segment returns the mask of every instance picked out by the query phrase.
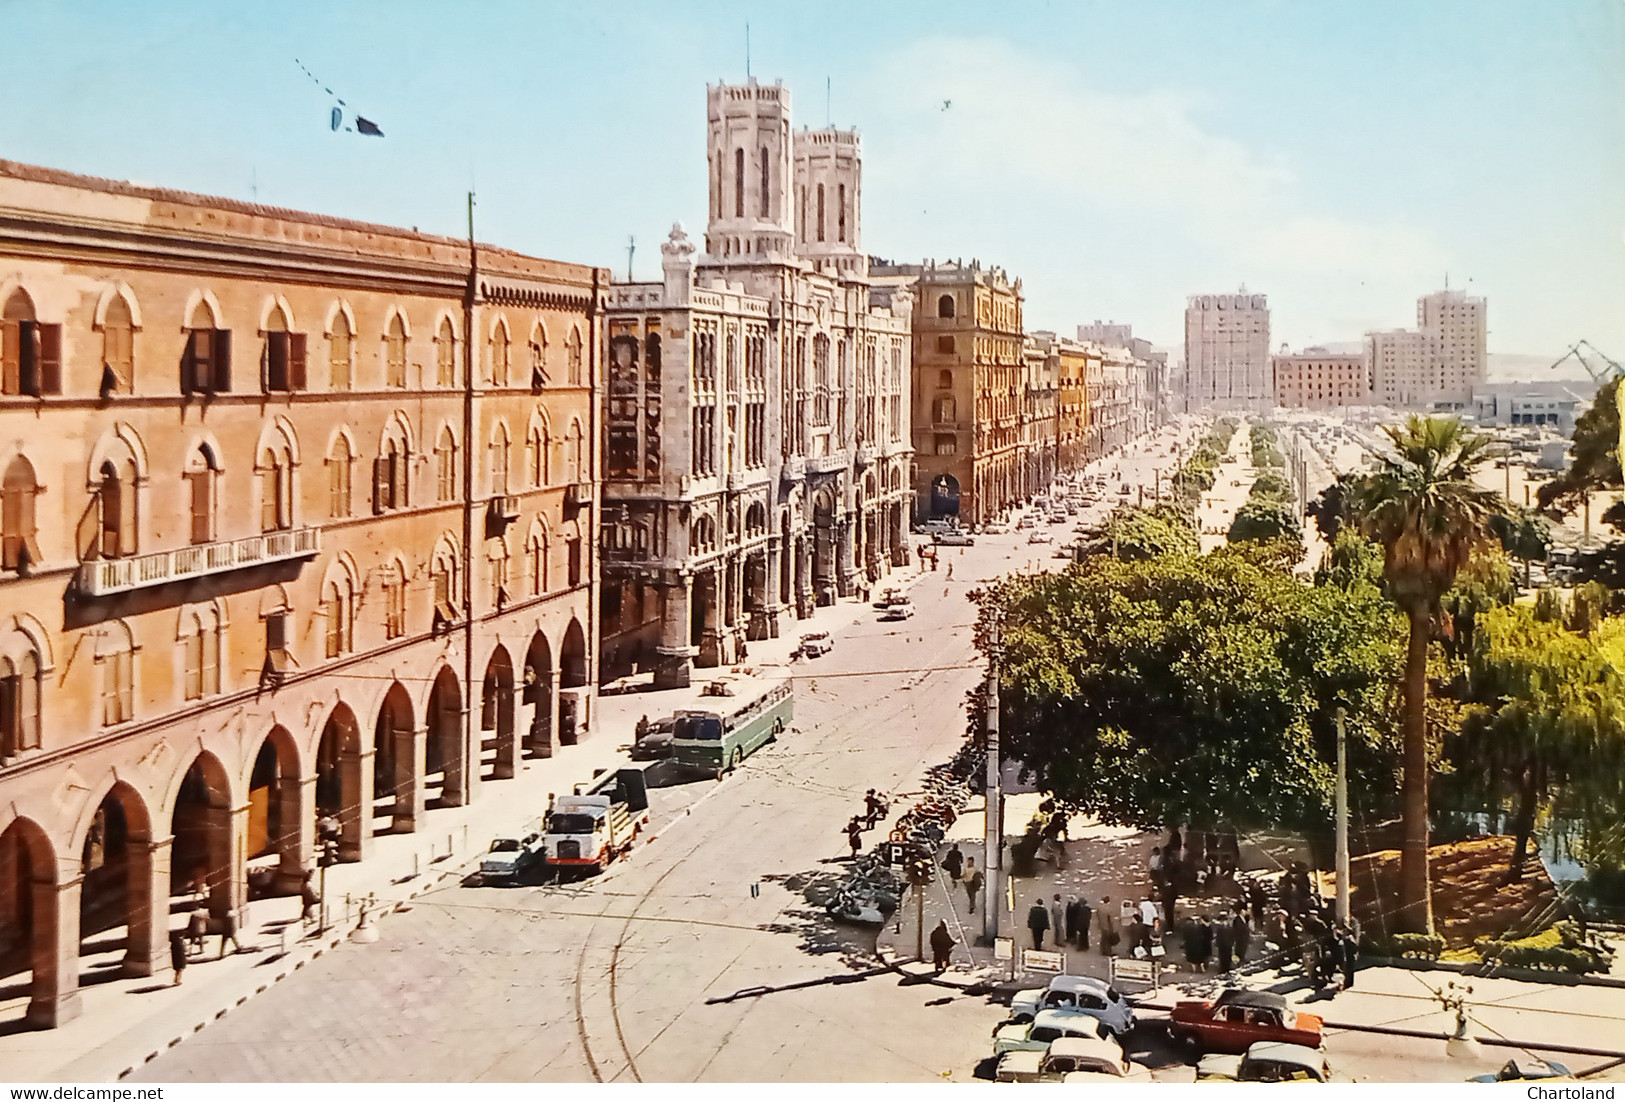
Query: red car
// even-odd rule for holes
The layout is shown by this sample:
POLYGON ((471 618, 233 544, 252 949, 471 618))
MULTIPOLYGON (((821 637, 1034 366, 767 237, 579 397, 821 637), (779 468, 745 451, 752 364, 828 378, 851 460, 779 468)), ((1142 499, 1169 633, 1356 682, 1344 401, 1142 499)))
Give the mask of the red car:
POLYGON ((1224 991, 1216 1001, 1183 1000, 1175 1004, 1169 1023, 1170 1036, 1196 1053, 1222 1053, 1243 1054, 1254 1042, 1271 1041, 1318 1048, 1322 1045, 1322 1019, 1315 1015, 1295 1011, 1280 994, 1232 988, 1224 991))

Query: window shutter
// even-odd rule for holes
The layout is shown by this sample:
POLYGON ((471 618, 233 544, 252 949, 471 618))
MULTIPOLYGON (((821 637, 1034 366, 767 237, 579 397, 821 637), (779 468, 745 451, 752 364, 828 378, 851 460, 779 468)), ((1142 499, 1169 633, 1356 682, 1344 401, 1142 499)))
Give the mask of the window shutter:
POLYGON ((21 326, 18 321, 7 320, 0 323, 0 394, 20 394, 21 326))
POLYGON ((35 327, 38 335, 39 354, 38 363, 40 394, 61 394, 61 326, 57 324, 40 324, 35 327))
POLYGON ((39 327, 35 322, 22 322, 19 326, 19 393, 38 397, 40 393, 39 367, 41 355, 39 327))
POLYGON ((206 470, 191 473, 190 477, 192 485, 191 502, 191 515, 192 525, 191 540, 193 544, 201 544, 209 542, 212 538, 211 523, 212 516, 211 471, 206 470))
POLYGON ((387 499, 388 486, 387 481, 388 475, 387 460, 381 456, 373 459, 373 510, 376 515, 384 511, 387 499))
POLYGON ((180 387, 183 395, 189 395, 198 390, 197 367, 197 349, 200 339, 200 330, 190 330, 187 335, 187 339, 180 367, 180 387))
POLYGON ((217 329, 212 331, 211 346, 213 371, 212 388, 215 392, 231 392, 231 330, 217 329))
POLYGON ((274 331, 267 334, 265 354, 265 365, 264 388, 268 391, 288 391, 288 373, 289 345, 287 332, 274 331))
POLYGON ((287 335, 288 347, 288 390, 293 391, 304 391, 307 385, 307 336, 302 333, 291 333, 287 335))

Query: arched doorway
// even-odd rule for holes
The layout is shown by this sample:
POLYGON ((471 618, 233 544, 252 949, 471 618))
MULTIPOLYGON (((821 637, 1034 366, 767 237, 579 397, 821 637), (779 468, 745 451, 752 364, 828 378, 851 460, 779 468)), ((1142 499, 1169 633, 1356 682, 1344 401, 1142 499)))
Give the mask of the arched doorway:
POLYGON ((822 489, 814 497, 813 520, 814 524, 812 558, 813 586, 818 606, 833 605, 837 593, 836 576, 836 540, 838 535, 835 525, 833 496, 828 489, 822 489))
POLYGON ((588 665, 584 632, 579 621, 573 618, 563 637, 560 655, 560 683, 561 689, 559 731, 561 745, 574 745, 588 724, 586 692, 577 691, 588 685, 588 665))
POLYGON ((122 948, 124 975, 143 976, 168 968, 167 945, 169 899, 165 884, 155 883, 153 839, 149 811, 140 794, 128 784, 120 781, 102 798, 85 829, 80 852, 82 878, 80 888, 80 956, 87 956, 122 948))
POLYGON ((297 887, 311 854, 312 826, 300 816, 301 776, 297 748, 289 732, 278 724, 266 735, 255 757, 249 784, 246 852, 250 863, 249 878, 256 895, 270 893, 274 886, 297 887))
POLYGON ((527 746, 530 757, 550 757, 552 753, 553 719, 553 670, 551 650, 545 635, 538 631, 534 636, 527 651, 523 676, 523 701, 531 710, 528 729, 527 746))
POLYGON ((482 683, 480 716, 482 737, 481 746, 481 777, 487 779, 506 779, 514 776, 517 756, 514 716, 514 679, 511 659, 505 647, 499 645, 491 655, 482 683))
POLYGON ((720 665, 720 642, 722 631, 722 598, 719 567, 712 564, 693 575, 691 604, 690 645, 699 648, 694 665, 705 667, 720 665))
POLYGON ((185 773, 175 799, 171 825, 171 895, 191 899, 206 895, 208 910, 217 918, 236 910, 242 902, 242 892, 238 882, 243 865, 234 842, 232 799, 228 777, 221 763, 210 752, 200 752, 185 773))
POLYGON ((932 517, 958 516, 960 508, 960 488, 958 480, 952 475, 944 474, 936 477, 931 484, 930 512, 932 517))
POLYGON ((407 691, 397 682, 392 685, 380 707, 375 723, 373 765, 372 835, 415 831, 424 808, 422 742, 415 737, 413 711, 407 691))
POLYGON ((8 987, 25 985, 30 996, 26 1019, 38 1027, 52 1028, 78 1015, 78 933, 61 919, 60 908, 73 900, 57 883, 57 861, 48 836, 36 823, 26 819, 15 819, 0 835, 0 973, 8 987), (66 947, 59 939, 72 930, 74 936, 66 947))
POLYGON ((461 696, 458 679, 449 666, 442 666, 431 690, 425 718, 426 737, 423 787, 427 806, 440 807, 461 806, 467 799, 461 696))
MULTIPOLYGON (((335 707, 323 728, 317 751, 314 818, 318 820, 333 819, 339 824, 339 860, 350 861, 362 860, 371 836, 371 814, 363 814, 363 808, 370 809, 373 797, 371 787, 375 774, 364 760, 357 723, 350 709, 342 703, 335 707)), ((313 822, 304 826, 315 836, 320 833, 313 822)))

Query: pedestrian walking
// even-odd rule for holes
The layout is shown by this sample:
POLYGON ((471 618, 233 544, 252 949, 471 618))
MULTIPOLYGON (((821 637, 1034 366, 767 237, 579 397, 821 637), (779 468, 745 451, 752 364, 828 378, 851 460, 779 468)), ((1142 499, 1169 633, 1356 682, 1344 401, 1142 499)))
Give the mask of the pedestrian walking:
POLYGON ((225 954, 225 947, 228 939, 233 947, 233 953, 240 953, 242 948, 238 939, 238 920, 236 912, 228 910, 222 917, 219 924, 220 942, 219 958, 223 958, 225 954))
POLYGON ((1065 910, 1065 939, 1067 944, 1076 946, 1080 936, 1080 922, 1082 905, 1078 897, 1074 895, 1067 902, 1065 910))
POLYGON ((1232 971, 1233 961, 1233 946, 1231 928, 1226 915, 1221 914, 1214 928, 1214 937, 1217 969, 1220 974, 1227 974, 1232 971))
POLYGON ((204 939, 208 929, 210 913, 206 908, 199 907, 190 912, 187 929, 187 938, 190 944, 190 951, 201 953, 204 948, 204 939))
POLYGON ((1141 958, 1148 955, 1150 943, 1150 930, 1136 913, 1129 927, 1127 933, 1131 956, 1141 958))
POLYGON ((1255 878, 1248 881, 1247 891, 1252 913, 1253 926, 1262 932, 1265 922, 1265 915, 1268 901, 1266 892, 1261 882, 1255 878))
POLYGON ((1163 848, 1164 863, 1171 878, 1180 876, 1183 857, 1183 841, 1180 829, 1176 826, 1170 829, 1169 837, 1163 848))
POLYGON ((1176 909, 1178 898, 1178 889, 1175 875, 1171 870, 1165 874, 1161 890, 1161 901, 1164 918, 1168 927, 1172 929, 1176 920, 1176 909))
POLYGON ((1093 911, 1086 899, 1079 899, 1079 947, 1086 952, 1090 947, 1090 934, 1093 915, 1093 911))
POLYGON ((1337 942, 1338 962, 1343 978, 1343 990, 1349 990, 1353 987, 1358 954, 1358 944, 1351 930, 1346 927, 1340 927, 1337 942))
POLYGON ((1063 947, 1065 940, 1065 906, 1060 895, 1056 892, 1049 907, 1051 922, 1050 927, 1053 939, 1057 947, 1063 947))
POLYGON ((1110 896, 1104 896, 1095 916, 1099 947, 1103 956, 1112 956, 1120 939, 1117 916, 1112 913, 1110 896))
POLYGON ((955 943, 948 929, 946 921, 942 919, 930 934, 930 941, 933 957, 933 966, 936 973, 941 974, 949 965, 951 951, 955 943))
POLYGON ((320 900, 318 895, 312 884, 312 874, 308 869, 303 876, 300 892, 302 904, 301 921, 309 920, 314 912, 319 908, 320 900))
POLYGON ((179 986, 182 982, 183 974, 188 962, 188 954, 186 942, 180 931, 172 931, 170 935, 170 945, 173 979, 173 984, 179 986))
POLYGON ((856 859, 861 849, 862 843, 861 830, 855 818, 847 827, 848 840, 852 859, 856 859))
POLYGON ((1027 918, 1027 926, 1033 936, 1034 950, 1042 950, 1044 934, 1050 925, 1050 917, 1042 899, 1038 898, 1034 901, 1027 918))
POLYGON ((1153 885, 1160 887, 1164 873, 1162 849, 1154 846, 1148 859, 1148 875, 1153 885))
POLYGON ((1231 921, 1231 935, 1237 965, 1245 962, 1247 957, 1251 939, 1251 931, 1244 912, 1238 908, 1231 921))
POLYGON ((1183 928, 1184 951, 1187 962, 1194 972, 1205 972, 1211 949, 1207 927, 1200 917, 1189 919, 1183 928))
POLYGON ((959 845, 955 843, 941 863, 941 867, 948 875, 951 880, 957 881, 961 879, 964 869, 964 856, 959 845))
POLYGON ((967 858, 962 880, 968 899, 967 908, 969 913, 974 915, 977 904, 977 897, 982 888, 985 881, 984 875, 981 870, 976 867, 974 858, 967 858))
POLYGON ((865 799, 867 826, 872 828, 876 822, 885 816, 888 810, 885 802, 872 788, 867 791, 865 799))

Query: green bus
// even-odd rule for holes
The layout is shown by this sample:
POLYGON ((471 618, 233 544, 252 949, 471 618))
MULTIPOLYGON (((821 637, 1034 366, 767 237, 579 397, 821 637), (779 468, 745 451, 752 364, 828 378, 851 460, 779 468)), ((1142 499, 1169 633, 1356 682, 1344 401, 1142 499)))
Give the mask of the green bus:
POLYGON ((754 690, 740 706, 722 710, 688 709, 675 711, 673 729, 673 757, 679 765, 721 776, 737 767, 744 758, 782 732, 793 718, 794 703, 791 683, 785 682, 764 690, 754 690))

